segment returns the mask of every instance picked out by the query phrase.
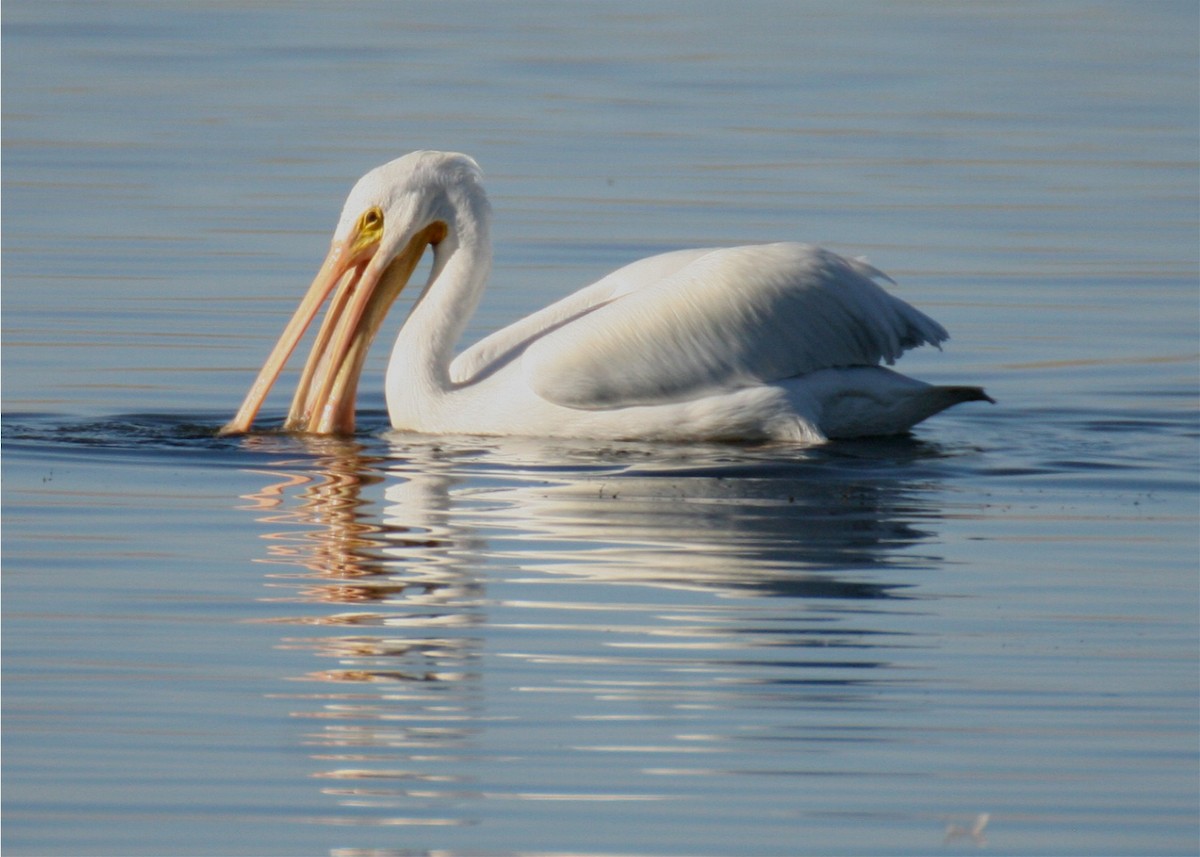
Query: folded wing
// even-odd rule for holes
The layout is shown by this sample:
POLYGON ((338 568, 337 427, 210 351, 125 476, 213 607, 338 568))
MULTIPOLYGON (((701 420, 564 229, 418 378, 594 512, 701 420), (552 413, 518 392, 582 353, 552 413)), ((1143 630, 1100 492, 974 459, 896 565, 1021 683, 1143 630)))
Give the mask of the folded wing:
POLYGON ((948 335, 937 322, 881 288, 874 279, 887 277, 869 265, 811 246, 787 243, 669 254, 631 265, 514 326, 529 325, 528 331, 506 329, 504 347, 523 349, 521 367, 528 384, 542 397, 563 405, 586 409, 601 409, 684 400, 726 389, 774 382, 826 368, 892 363, 906 350, 922 344, 939 345, 948 335), (553 310, 556 317, 536 318, 553 310))
POLYGON ((601 279, 485 337, 462 352, 453 360, 450 370, 452 380, 457 383, 467 383, 501 367, 525 350, 531 343, 621 297, 664 281, 689 264, 713 251, 707 249, 686 249, 646 257, 616 270, 601 279))

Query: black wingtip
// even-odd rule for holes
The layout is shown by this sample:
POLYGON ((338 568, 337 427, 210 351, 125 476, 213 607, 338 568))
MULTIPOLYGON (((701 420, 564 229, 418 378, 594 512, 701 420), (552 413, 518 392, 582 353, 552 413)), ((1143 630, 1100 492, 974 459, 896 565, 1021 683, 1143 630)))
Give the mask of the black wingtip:
POLYGON ((983 388, 974 386, 954 386, 944 388, 959 403, 974 401, 985 401, 996 405, 996 401, 983 390, 983 388))

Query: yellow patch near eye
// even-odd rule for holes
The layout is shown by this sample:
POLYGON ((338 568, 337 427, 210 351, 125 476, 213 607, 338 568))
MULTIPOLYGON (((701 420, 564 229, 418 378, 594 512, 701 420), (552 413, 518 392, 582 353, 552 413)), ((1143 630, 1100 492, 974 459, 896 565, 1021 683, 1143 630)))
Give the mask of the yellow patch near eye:
POLYGON ((379 241, 382 236, 384 224, 384 217, 380 208, 372 207, 363 213, 358 220, 357 229, 357 237, 354 243, 354 251, 359 251, 379 241))
POLYGON ((365 229, 377 228, 381 226, 383 221, 383 215, 381 210, 377 207, 372 207, 362 214, 360 221, 360 226, 365 229))

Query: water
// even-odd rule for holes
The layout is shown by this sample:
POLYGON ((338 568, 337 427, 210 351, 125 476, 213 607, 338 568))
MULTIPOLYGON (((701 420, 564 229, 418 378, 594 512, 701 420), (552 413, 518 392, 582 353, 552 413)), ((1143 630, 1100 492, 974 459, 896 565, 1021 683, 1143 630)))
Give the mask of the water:
POLYGON ((1191 3, 795 4, 449 4, 17 3, 4 7, 3 459, 4 847, 8 854, 399 854, 1196 853, 1198 842, 1197 228, 1197 9, 1191 3), (356 439, 215 438, 320 261, 346 189, 368 167, 423 146, 466 150, 483 164, 496 213, 497 273, 470 339, 638 256, 682 246, 800 238, 869 257, 954 335, 945 352, 911 353, 899 368, 935 383, 983 384, 1000 404, 961 406, 904 438, 815 448, 639 445, 388 436, 381 392, 385 348, 372 357, 356 439))

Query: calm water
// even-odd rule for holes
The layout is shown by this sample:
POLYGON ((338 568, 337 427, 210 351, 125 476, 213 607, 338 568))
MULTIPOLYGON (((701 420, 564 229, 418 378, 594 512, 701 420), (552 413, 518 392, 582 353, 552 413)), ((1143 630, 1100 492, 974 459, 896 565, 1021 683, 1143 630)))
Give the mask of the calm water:
POLYGON ((1198 482, 1197 8, 1194 3, 419 4, 57 3, 4 3, 3 460, 3 847, 8 854, 582 855, 1003 854, 1193 854, 1200 848, 1198 482), (361 433, 352 441, 262 436, 215 440, 320 260, 347 188, 365 169, 420 146, 466 150, 483 164, 496 211, 497 272, 471 338, 641 255, 681 246, 800 238, 869 257, 954 334, 945 351, 910 354, 900 368, 927 381, 985 385, 1000 404, 962 406, 901 439, 801 448, 684 447, 394 436, 384 430, 381 347, 368 370, 361 433))

